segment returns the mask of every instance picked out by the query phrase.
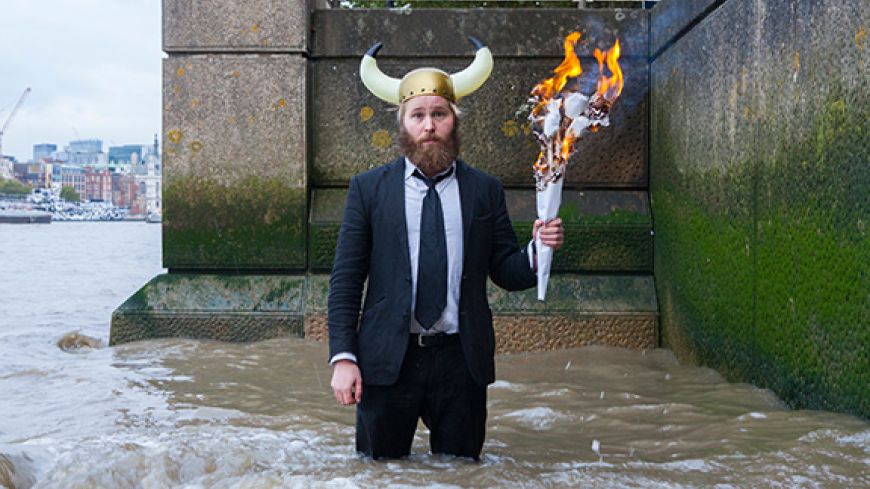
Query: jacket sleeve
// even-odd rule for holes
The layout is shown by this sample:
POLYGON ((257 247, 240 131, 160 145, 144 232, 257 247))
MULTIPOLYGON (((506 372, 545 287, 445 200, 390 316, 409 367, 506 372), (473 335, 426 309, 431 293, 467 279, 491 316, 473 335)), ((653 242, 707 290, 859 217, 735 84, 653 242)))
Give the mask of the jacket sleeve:
POLYGON ((527 247, 520 248, 507 210, 504 191, 502 185, 496 181, 491 189, 494 213, 493 220, 492 249, 489 267, 491 278, 496 285, 510 291, 523 290, 536 285, 537 277, 531 266, 527 247))
POLYGON ((371 250, 371 224, 369 214, 358 178, 354 176, 350 182, 342 221, 339 233, 333 267, 329 281, 328 310, 329 354, 330 358, 339 353, 346 352, 358 355, 357 346, 357 330, 361 300, 364 283, 368 274, 371 250))

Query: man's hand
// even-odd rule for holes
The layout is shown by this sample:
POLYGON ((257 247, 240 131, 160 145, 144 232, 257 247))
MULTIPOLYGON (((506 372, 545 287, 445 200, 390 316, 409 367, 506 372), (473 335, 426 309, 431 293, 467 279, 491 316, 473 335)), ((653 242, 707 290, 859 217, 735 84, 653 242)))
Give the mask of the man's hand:
POLYGON ((355 363, 349 360, 338 360, 333 367, 333 374, 331 384, 336 400, 343 405, 349 405, 359 403, 362 395, 362 380, 359 368, 355 363))
POLYGON ((551 247, 554 251, 560 248, 564 241, 564 232, 561 219, 558 217, 546 223, 538 219, 534 222, 532 235, 535 240, 539 233, 543 244, 551 247))

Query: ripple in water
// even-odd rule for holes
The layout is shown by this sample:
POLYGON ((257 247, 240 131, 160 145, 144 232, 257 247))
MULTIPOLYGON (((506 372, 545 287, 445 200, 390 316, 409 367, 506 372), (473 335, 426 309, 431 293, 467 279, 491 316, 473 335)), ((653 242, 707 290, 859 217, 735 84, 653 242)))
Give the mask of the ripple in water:
POLYGON ((729 384, 712 370, 680 365, 667 350, 633 351, 600 347, 498 358, 499 381, 490 386, 488 435, 481 464, 427 454, 427 433, 420 427, 411 457, 396 462, 370 462, 353 453, 353 411, 336 405, 331 395, 325 345, 294 338, 245 344, 169 339, 99 349, 85 348, 73 356, 58 348, 57 339, 70 331, 105 343, 112 309, 159 271, 160 227, 136 223, 84 223, 2 229, 0 253, 14 245, 17 253, 10 270, 30 274, 25 282, 0 278, 0 318, 15 318, 0 329, 0 484, 14 487, 69 488, 209 487, 214 488, 285 487, 755 487, 868 487, 870 428, 863 420, 828 412, 787 410, 770 392, 745 384, 729 384), (65 258, 45 253, 44 242, 63 242, 68 252, 105 257, 80 270, 86 276, 65 276, 69 267, 36 265, 65 258), (59 297, 50 308, 67 312, 49 314, 27 305, 34 296, 59 297), (42 277, 33 270, 52 270, 42 277))

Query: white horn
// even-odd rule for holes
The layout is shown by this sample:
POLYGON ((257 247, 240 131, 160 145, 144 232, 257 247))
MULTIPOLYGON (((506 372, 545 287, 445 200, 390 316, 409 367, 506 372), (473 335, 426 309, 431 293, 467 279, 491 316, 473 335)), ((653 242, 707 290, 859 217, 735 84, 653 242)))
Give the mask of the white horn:
POLYGON ((454 88, 454 92, 457 100, 476 91, 487 79, 491 73, 493 66, 493 60, 491 51, 476 38, 469 36, 469 40, 474 44, 477 49, 474 60, 468 67, 461 71, 451 75, 454 88))
POLYGON ((386 75, 378 68, 375 57, 382 46, 382 43, 375 43, 369 50, 362 59, 360 65, 360 76, 363 83, 370 92, 379 98, 389 103, 399 105, 399 88, 400 80, 386 75))

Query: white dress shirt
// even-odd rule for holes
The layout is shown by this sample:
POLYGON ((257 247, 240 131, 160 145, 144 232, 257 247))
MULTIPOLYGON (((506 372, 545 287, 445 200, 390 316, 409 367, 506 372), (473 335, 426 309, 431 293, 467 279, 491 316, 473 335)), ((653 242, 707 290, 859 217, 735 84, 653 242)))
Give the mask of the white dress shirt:
MULTIPOLYGON (((444 217, 445 235, 447 251, 447 297, 446 304, 441 316, 428 331, 423 328, 412 313, 410 329, 411 333, 433 334, 442 333, 453 334, 458 333, 458 310, 463 260, 463 226, 458 181, 455 174, 455 162, 439 176, 452 170, 450 175, 437 183, 435 187, 440 199, 444 217)), ((417 167, 406 157, 404 180, 405 184, 405 208, 408 237, 408 247, 411 269, 411 278, 412 310, 415 310, 419 261, 420 233, 423 200, 428 192, 428 186, 422 179, 412 176, 417 167)))

